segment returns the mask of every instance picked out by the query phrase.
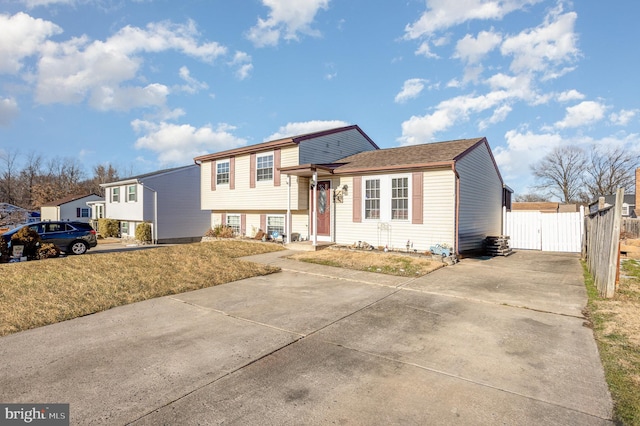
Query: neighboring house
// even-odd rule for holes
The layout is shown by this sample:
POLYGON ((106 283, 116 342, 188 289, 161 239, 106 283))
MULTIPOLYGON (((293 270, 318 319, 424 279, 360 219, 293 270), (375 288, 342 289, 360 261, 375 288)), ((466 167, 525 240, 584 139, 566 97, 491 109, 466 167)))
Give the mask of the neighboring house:
MULTIPOLYGON (((594 213, 601 209, 615 205, 616 194, 600 196, 596 201, 592 202, 589 206, 589 212, 594 213), (603 202, 599 201, 602 197, 603 202)), ((622 211, 622 217, 636 217, 635 211, 636 209, 636 194, 625 194, 623 198, 622 211)))
POLYGON ((286 235, 292 240, 298 235, 304 239, 350 244, 361 241, 374 245, 398 249, 426 250, 437 244, 450 246, 456 252, 480 249, 486 235, 500 235, 502 205, 506 190, 486 138, 479 138, 384 149, 380 149, 357 125, 273 141, 194 158, 201 167, 201 188, 202 208, 210 211, 212 224, 225 224, 234 228, 239 234, 252 236, 259 228, 270 234, 275 232, 286 235))
POLYGON ((556 202, 512 202, 512 211, 535 211, 545 213, 555 213, 576 212, 580 211, 580 204, 563 204, 556 202))
POLYGON ((153 239, 159 243, 171 243, 199 241, 209 228, 211 222, 210 213, 200 210, 200 195, 198 189, 200 182, 200 169, 196 164, 136 176, 126 179, 101 185, 105 190, 105 203, 103 213, 105 218, 119 220, 122 238, 135 238, 135 229, 138 224, 146 222, 151 223, 153 239))
POLYGON ((40 220, 40 213, 31 211, 15 205, 2 202, 4 203, 0 203, 0 229, 10 229, 25 223, 35 222, 40 220))
POLYGON ((89 223, 91 219, 91 211, 86 202, 99 201, 104 199, 97 194, 83 194, 81 195, 72 195, 41 205, 41 220, 46 221, 69 221, 71 220, 89 223))

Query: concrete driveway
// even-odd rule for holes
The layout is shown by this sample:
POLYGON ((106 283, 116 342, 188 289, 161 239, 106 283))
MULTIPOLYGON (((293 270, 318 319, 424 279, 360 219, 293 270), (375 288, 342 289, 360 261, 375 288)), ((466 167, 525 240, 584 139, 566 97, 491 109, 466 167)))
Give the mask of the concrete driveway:
POLYGON ((286 251, 248 258, 281 266, 284 272, 116 308, 105 312, 0 338, 0 401, 6 403, 70 402, 71 424, 261 424, 452 424, 585 425, 610 424, 612 405, 591 330, 583 325, 582 309, 587 301, 577 256, 521 251, 507 258, 469 259, 416 280, 300 263, 282 258, 286 251))

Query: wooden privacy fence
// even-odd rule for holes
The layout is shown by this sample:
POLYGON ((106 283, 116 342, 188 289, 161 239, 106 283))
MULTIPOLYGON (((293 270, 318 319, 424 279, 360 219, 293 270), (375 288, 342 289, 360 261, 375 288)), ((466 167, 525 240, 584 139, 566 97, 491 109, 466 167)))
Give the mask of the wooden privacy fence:
POLYGON ((585 225, 586 235, 583 255, 586 259, 588 269, 594 278, 595 284, 601 297, 610 298, 614 296, 619 265, 619 241, 621 225, 622 202, 624 193, 624 189, 619 189, 616 194, 615 205, 591 214, 585 218, 585 225))
POLYGON ((627 238, 640 239, 640 218, 622 218, 622 224, 621 233, 627 238))

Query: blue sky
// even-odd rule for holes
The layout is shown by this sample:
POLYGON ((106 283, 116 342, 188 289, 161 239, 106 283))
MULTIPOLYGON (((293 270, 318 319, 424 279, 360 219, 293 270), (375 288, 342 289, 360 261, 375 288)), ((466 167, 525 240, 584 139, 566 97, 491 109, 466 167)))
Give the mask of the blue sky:
POLYGON ((381 148, 481 136, 487 136, 506 184, 521 194, 531 191, 530 166, 558 145, 575 144, 585 147, 623 145, 640 155, 639 65, 637 19, 640 14, 640 1, 478 0, 179 0, 3 0, 0 4, 0 151, 41 154, 45 158, 78 158, 89 172, 95 164, 109 164, 139 173, 191 163, 194 156, 341 125, 358 124, 381 148))

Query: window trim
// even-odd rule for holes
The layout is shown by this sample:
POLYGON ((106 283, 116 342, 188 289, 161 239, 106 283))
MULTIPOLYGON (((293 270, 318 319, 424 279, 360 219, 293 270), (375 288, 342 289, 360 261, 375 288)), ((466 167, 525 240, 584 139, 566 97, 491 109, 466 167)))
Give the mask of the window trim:
POLYGON ((274 218, 283 220, 282 221, 282 232, 279 231, 280 227, 278 227, 279 235, 279 236, 283 236, 285 232, 286 228, 286 222, 285 215, 283 214, 267 214, 266 217, 266 227, 265 225, 266 230, 265 231, 267 235, 272 236, 273 232, 270 232, 270 219, 274 218))
POLYGON ((413 202, 412 198, 413 194, 413 181, 411 174, 401 173, 397 174, 361 176, 361 196, 360 205, 362 221, 381 222, 411 222, 413 214, 413 202), (406 185, 407 197, 400 197, 406 200, 406 217, 400 218, 394 218, 393 211, 394 202, 393 193, 393 185, 394 179, 405 179, 406 185), (379 213, 378 217, 372 217, 367 212, 367 205, 371 200, 368 196, 371 190, 366 188, 369 181, 379 180, 379 213))
POLYGON ((363 216, 365 220, 380 220, 381 206, 381 180, 378 176, 378 178, 365 178, 363 184, 364 185, 363 192, 363 200, 364 214, 363 216), (377 188, 367 188, 369 182, 377 182, 377 188), (371 202, 376 201, 377 199, 377 209, 372 208, 370 207, 371 202), (377 198, 374 197, 370 198, 371 191, 377 191, 377 198), (377 210, 377 215, 373 215, 369 212, 374 212, 377 210))
POLYGON ((233 229, 235 234, 237 235, 241 235, 241 231, 242 223, 241 214, 235 213, 227 213, 226 215, 225 222, 225 226, 226 226, 233 229), (235 225, 229 223, 229 218, 237 218, 237 230, 235 225))
POLYGON ((215 174, 216 178, 216 185, 230 185, 230 177, 231 167, 230 160, 222 160, 220 161, 216 161, 216 170, 215 174), (220 174, 220 167, 226 165, 226 172, 220 174), (222 180, 222 179, 226 174, 226 180, 222 180))
POLYGON ((274 180, 274 167, 275 157, 273 152, 264 153, 256 154, 256 173, 255 171, 256 182, 268 182, 274 180), (261 158, 262 159, 266 158, 270 156, 270 167, 264 167, 260 168, 259 166, 261 158), (261 176, 261 171, 268 171, 270 172, 268 177, 261 176))
POLYGON ((137 202, 137 185, 135 184, 131 185, 127 185, 127 197, 126 202, 137 202), (133 192, 129 191, 132 189, 130 188, 133 188, 133 192), (133 194, 133 198, 132 200, 132 196, 133 194))
POLYGON ((391 210, 390 212, 391 216, 391 220, 398 221, 409 221, 409 207, 410 191, 409 178, 406 176, 398 176, 396 177, 392 176, 390 182, 391 180, 391 195, 390 199, 391 203, 391 210), (394 183, 400 180, 404 180, 407 186, 400 188, 394 188, 394 183), (406 191, 406 195, 402 197, 394 196, 394 192, 399 190, 406 191), (401 201, 404 200, 406 204, 403 208, 400 208, 395 205, 397 201, 401 201), (404 217, 395 217, 397 212, 404 212, 404 217))
POLYGON ((119 203, 120 201, 120 187, 112 187, 111 190, 111 202, 114 203, 119 203))

